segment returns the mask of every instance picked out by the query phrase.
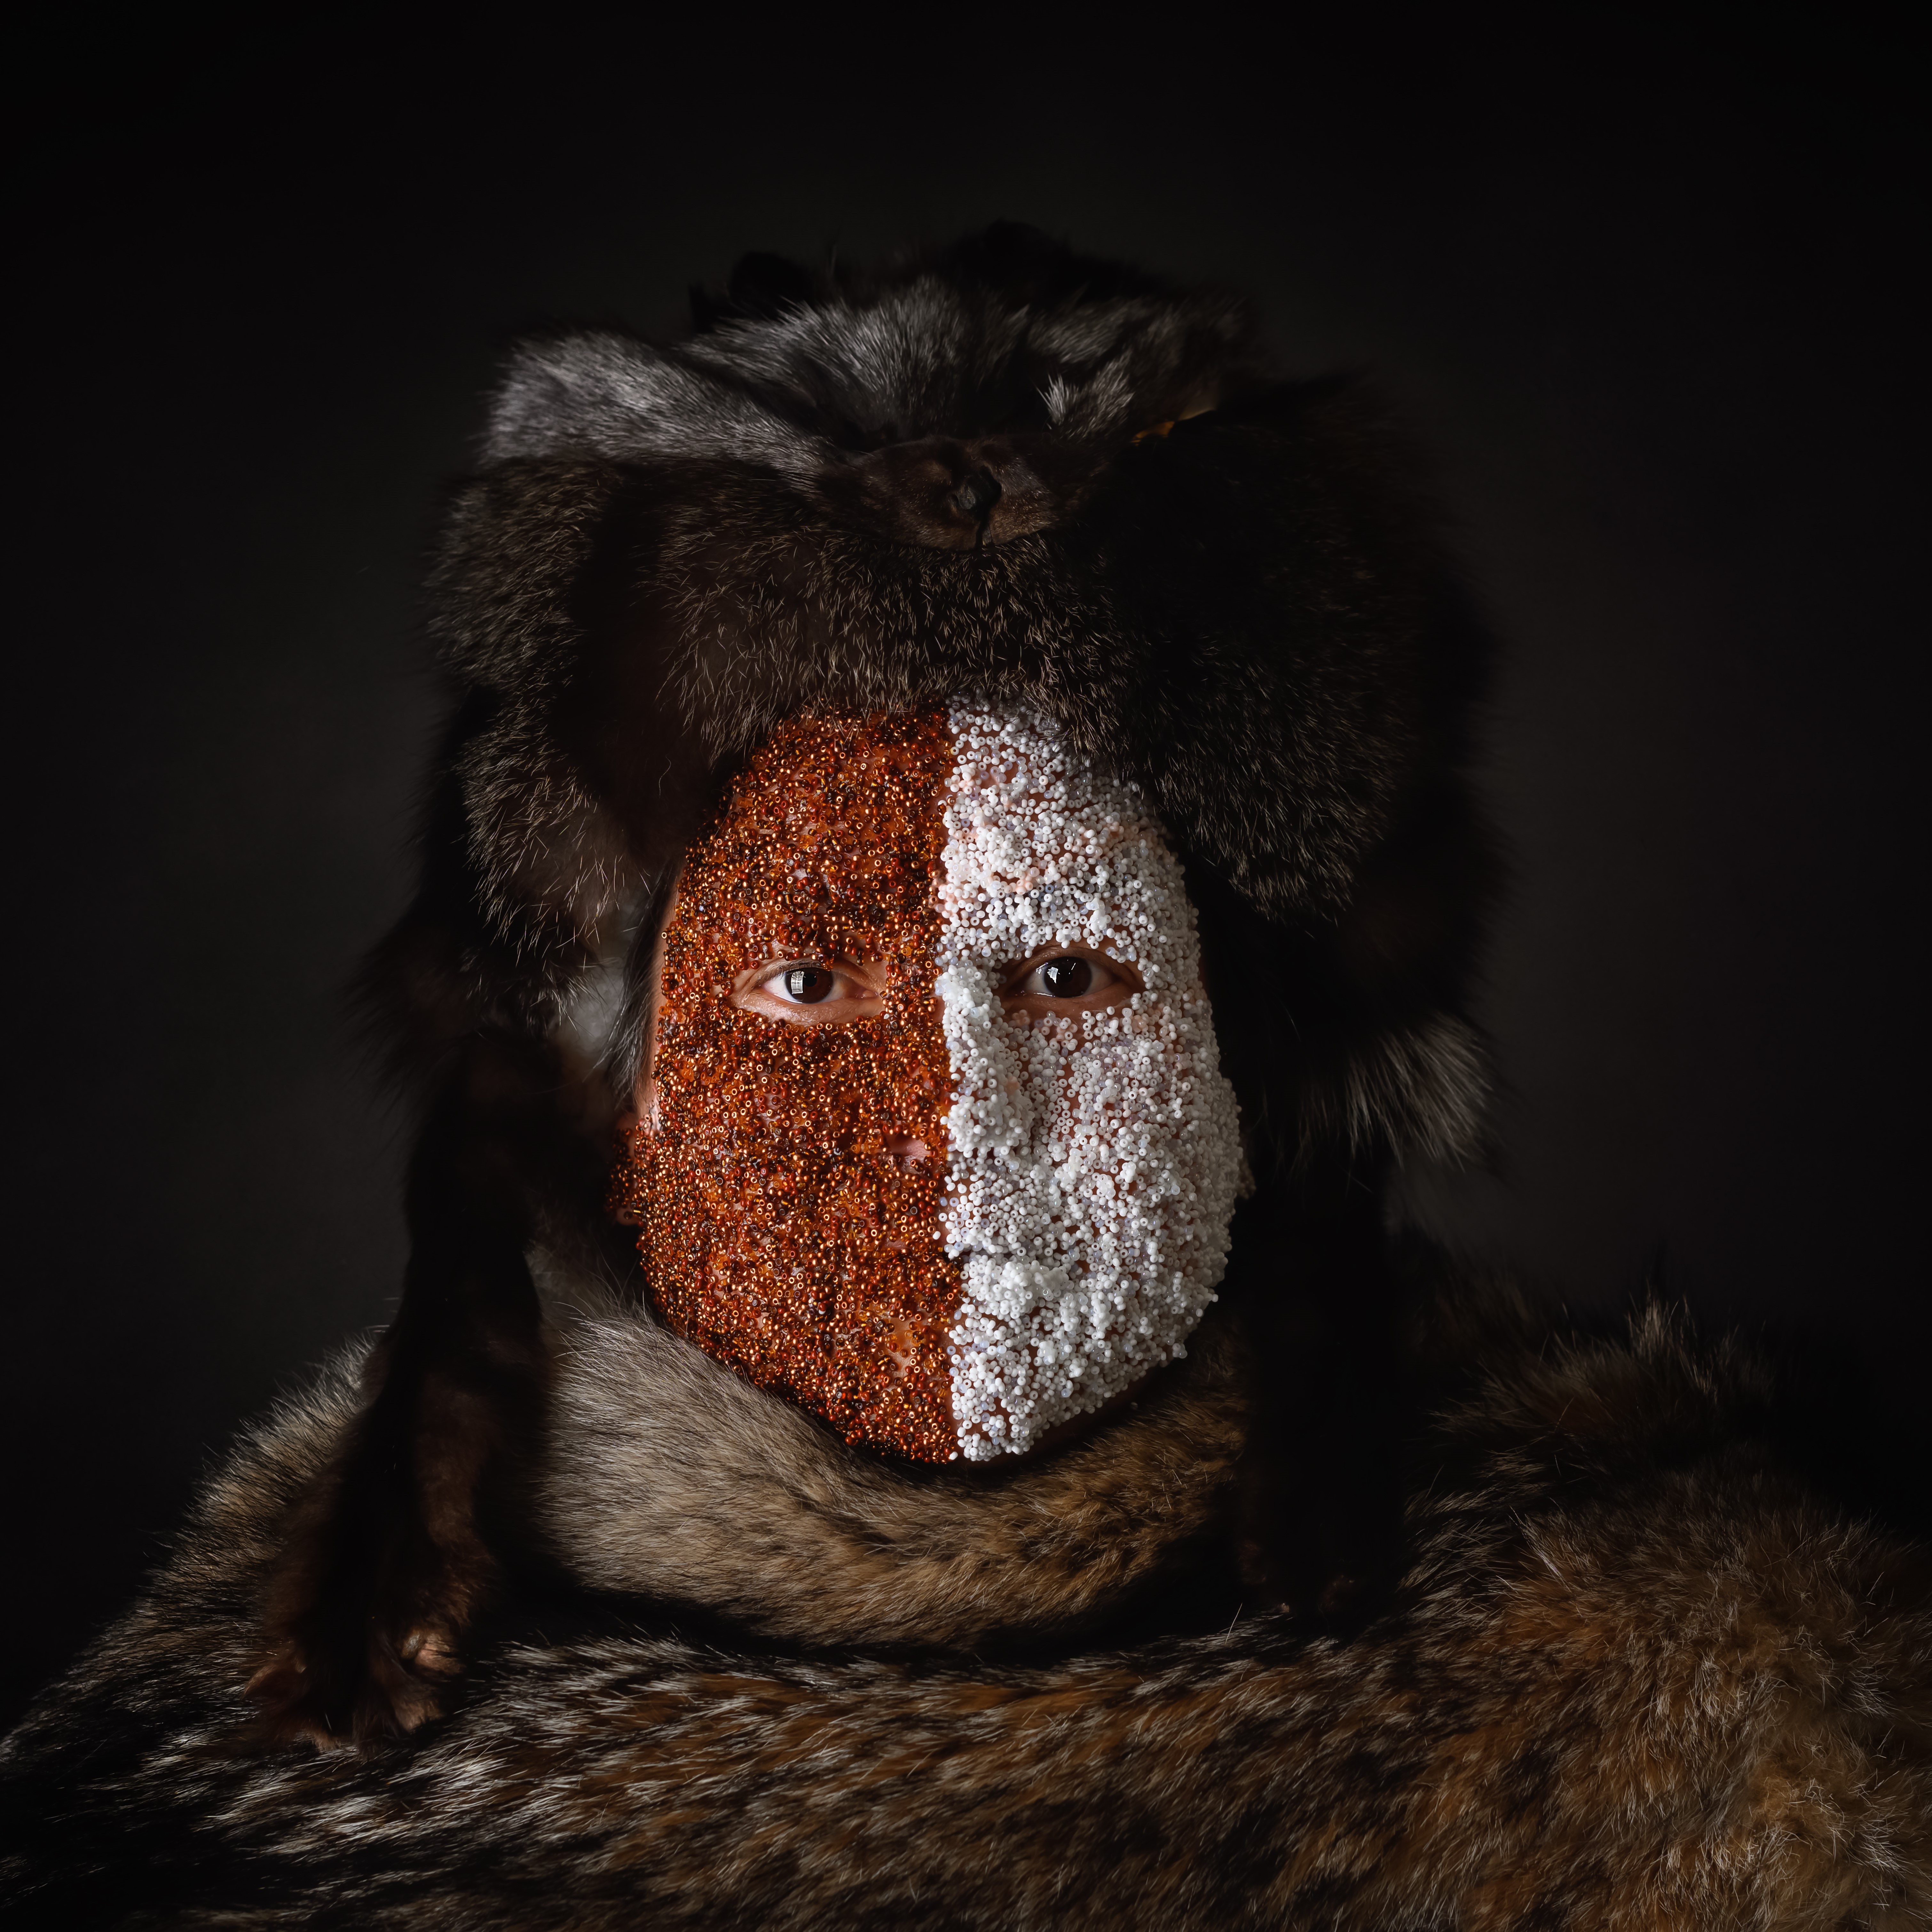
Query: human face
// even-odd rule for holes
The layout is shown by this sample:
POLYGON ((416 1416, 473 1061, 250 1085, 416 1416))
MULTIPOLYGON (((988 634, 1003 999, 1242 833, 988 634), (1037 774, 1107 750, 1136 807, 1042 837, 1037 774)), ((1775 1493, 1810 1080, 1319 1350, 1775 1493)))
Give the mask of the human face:
POLYGON ((712 832, 692 852, 664 937, 653 1067, 617 1186, 623 1210, 638 1222, 649 1292, 672 1328, 825 1418, 848 1438, 922 1461, 1020 1454, 1179 1354, 1221 1278, 1241 1165, 1234 1094, 1221 1072, 1180 867, 1137 795, 1073 755, 1031 714, 960 704, 947 712, 791 720, 747 766, 712 832))

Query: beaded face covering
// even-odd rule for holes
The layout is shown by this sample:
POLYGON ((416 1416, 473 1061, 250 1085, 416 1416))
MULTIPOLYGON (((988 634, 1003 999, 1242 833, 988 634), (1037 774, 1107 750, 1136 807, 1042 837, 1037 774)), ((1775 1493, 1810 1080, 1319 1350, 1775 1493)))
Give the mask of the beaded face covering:
POLYGON ((823 1416, 844 1436, 916 1460, 984 1460, 1026 1450, 1054 1426, 1095 1409, 1179 1354, 1220 1281, 1242 1164, 1234 1097, 1220 1066, 1180 866, 1135 794, 1068 754, 1030 714, 961 705, 946 712, 790 720, 747 765, 713 828, 691 853, 664 934, 650 1095, 615 1180, 619 1210, 638 1224, 648 1290, 669 1325, 714 1355, 823 1416), (849 964, 869 999, 851 1019, 814 1024, 808 1004, 849 964))

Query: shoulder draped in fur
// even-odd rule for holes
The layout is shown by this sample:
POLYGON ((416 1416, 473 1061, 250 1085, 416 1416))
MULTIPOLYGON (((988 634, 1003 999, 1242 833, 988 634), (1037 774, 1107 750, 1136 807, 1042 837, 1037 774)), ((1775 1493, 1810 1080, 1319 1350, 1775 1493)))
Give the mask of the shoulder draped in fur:
POLYGON ((1542 1333, 1514 1300, 1449 1294, 1408 1324, 1440 1407, 1412 1466, 1403 1574, 1363 1628, 1336 1634, 1285 1610, 1123 1645, 1113 1618, 1162 1570, 1204 1568, 1202 1532, 1226 1526, 1250 1405, 1227 1316, 1163 1390, 1073 1452, 992 1485, 890 1471, 636 1316, 598 1308, 562 1332, 560 1422, 546 1469, 555 1564, 597 1592, 536 1596, 483 1648, 454 1714, 414 1741, 370 1756, 262 1749, 241 1689, 256 1598, 290 1508, 353 1415, 354 1376, 337 1370, 243 1444, 148 1594, 6 1747, 15 1829, 5 1881, 17 1909, 50 1924, 458 1927, 1150 1927, 1909 1928, 1932 1911, 1932 1578, 1922 1558, 1825 1508, 1778 1472, 1761 1431, 1766 1389, 1748 1360, 1699 1348, 1656 1310, 1621 1344, 1542 1333))

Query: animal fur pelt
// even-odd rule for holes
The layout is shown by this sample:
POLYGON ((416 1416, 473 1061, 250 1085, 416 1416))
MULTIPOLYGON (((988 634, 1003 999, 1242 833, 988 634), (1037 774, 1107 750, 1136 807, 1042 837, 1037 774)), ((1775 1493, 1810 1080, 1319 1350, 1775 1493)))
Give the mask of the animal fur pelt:
MULTIPOLYGON (((359 1382, 346 1360, 243 1443, 143 1599, 5 1746, 8 1844, 0 1876, 16 1922, 63 1925, 602 1929, 633 1926, 1465 1928, 1910 1928, 1932 1914, 1932 1575, 1922 1557, 1828 1508, 1779 1468, 1772 1396, 1759 1370, 1652 1307, 1620 1342, 1553 1331, 1508 1289, 1412 1282, 1381 1377, 1412 1403, 1402 1558, 1388 1592, 1351 1624, 1224 1599, 1223 1546, 1244 1534, 1243 1464, 1274 1378, 1253 1376, 1258 1306, 1238 1294, 1163 1386, 1078 1448, 1004 1475, 912 1472, 869 1459, 593 1286, 548 1268, 558 1392, 542 1474, 549 1584, 532 1560, 445 1720, 373 1754, 268 1747, 241 1686, 255 1648, 256 1600, 301 1499, 355 1420, 359 1382)), ((1308 1504, 1290 1494, 1274 1505, 1293 1527, 1308 1504)))
POLYGON ((1391 1160, 1467 1159, 1480 1144, 1486 1071, 1462 997, 1490 866, 1461 769, 1486 647, 1376 412, 1349 385, 1279 380, 1238 298, 1169 285, 1009 226, 875 273, 804 271, 754 256, 674 344, 592 330, 525 345, 493 404, 479 473, 456 494, 431 578, 430 627, 453 687, 452 721, 434 773, 420 894, 369 968, 368 1010, 423 1113, 406 1195, 412 1252, 398 1317, 367 1365, 365 1408, 294 1520, 266 1606, 256 1692, 288 1735, 382 1738, 421 1721, 494 1582, 543 1427, 550 1372, 524 1253, 531 1242, 616 1262, 602 1210, 614 1115, 646 1052, 651 951, 679 860, 736 761, 800 706, 908 706, 972 694, 1041 707, 1072 742, 1152 798, 1184 858, 1255 1165, 1318 1213, 1370 1203, 1391 1160))

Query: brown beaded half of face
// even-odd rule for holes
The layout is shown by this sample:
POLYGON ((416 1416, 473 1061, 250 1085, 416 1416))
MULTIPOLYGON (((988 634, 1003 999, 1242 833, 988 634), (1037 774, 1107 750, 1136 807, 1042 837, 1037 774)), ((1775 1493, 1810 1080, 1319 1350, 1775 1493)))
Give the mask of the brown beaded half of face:
POLYGON ((953 760, 946 718, 927 712, 796 718, 782 724, 734 784, 717 824, 691 852, 664 937, 654 1058, 655 1117, 632 1130, 614 1190, 619 1210, 637 1222, 648 1291, 670 1326, 719 1359, 824 1417, 846 1438, 923 1461, 957 1456, 947 1350, 962 1280, 940 1236, 951 1074, 934 984, 944 796, 953 760), (881 1014, 844 1023, 798 1024, 733 1003, 742 975, 774 959, 860 964, 884 992, 881 1014))

